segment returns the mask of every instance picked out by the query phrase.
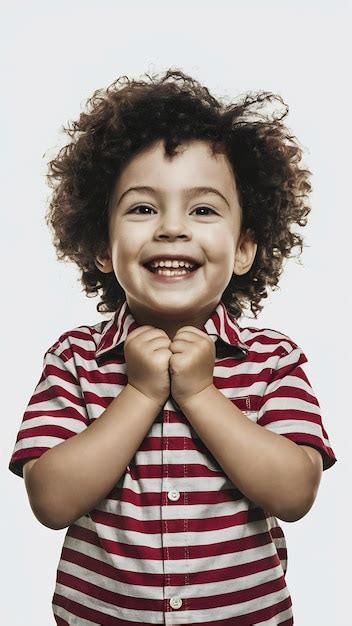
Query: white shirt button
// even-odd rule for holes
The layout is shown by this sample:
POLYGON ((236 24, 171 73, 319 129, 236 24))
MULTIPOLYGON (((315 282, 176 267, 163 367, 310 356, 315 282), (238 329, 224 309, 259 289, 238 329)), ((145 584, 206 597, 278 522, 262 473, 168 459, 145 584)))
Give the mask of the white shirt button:
POLYGON ((169 500, 173 501, 177 501, 180 497, 180 492, 177 490, 172 490, 168 492, 168 496, 169 500))
POLYGON ((176 596, 175 596, 170 599, 170 604, 173 609, 177 609, 181 607, 182 605, 182 599, 176 596))

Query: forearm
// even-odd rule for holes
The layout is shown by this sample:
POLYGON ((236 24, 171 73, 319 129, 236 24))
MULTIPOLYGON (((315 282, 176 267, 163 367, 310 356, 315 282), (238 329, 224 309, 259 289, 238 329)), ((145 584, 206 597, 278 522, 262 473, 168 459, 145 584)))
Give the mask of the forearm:
POLYGON ((50 528, 59 529, 66 527, 91 510, 110 492, 120 477, 151 427, 160 409, 157 404, 152 401, 128 384, 101 415, 85 430, 45 452, 31 468, 28 481, 30 504, 39 521, 50 528))
POLYGON ((312 505, 312 491, 311 486, 314 479, 312 465, 308 456, 296 443, 253 422, 212 384, 180 407, 183 412, 204 443, 216 459, 233 484, 250 500, 265 510, 286 521, 293 521, 303 516, 312 505))

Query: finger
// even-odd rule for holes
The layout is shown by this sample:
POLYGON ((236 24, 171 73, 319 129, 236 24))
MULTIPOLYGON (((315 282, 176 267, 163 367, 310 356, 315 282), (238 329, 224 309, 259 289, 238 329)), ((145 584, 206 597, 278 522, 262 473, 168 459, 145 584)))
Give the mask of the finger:
POLYGON ((153 351, 157 350, 161 348, 165 348, 169 349, 170 345, 170 340, 166 337, 161 336, 157 336, 148 340, 148 348, 152 349, 153 351))
POLYGON ((176 334, 183 332, 192 332, 201 336, 207 336, 207 334, 203 331, 200 329, 194 326, 184 326, 178 330, 176 334))
POLYGON ((186 339, 177 339, 170 345, 170 349, 174 352, 181 352, 185 350, 189 349, 190 345, 194 344, 194 341, 190 341, 186 339))
POLYGON ((198 333, 192 331, 186 330, 180 330, 175 334, 174 339, 174 341, 180 339, 186 339, 190 341, 196 342, 202 339, 206 340, 210 340, 210 336, 206 334, 201 331, 198 333))
POLYGON ((159 329, 151 325, 144 325, 136 328, 128 334, 126 340, 130 338, 132 339, 142 334, 146 334, 146 338, 150 338, 150 334, 152 336, 167 336, 167 334, 161 329, 159 329))

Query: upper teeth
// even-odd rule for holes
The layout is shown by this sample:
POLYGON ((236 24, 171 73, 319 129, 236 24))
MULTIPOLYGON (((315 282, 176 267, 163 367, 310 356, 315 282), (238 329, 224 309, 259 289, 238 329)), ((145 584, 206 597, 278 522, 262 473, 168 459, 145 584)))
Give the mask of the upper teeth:
POLYGON ((185 266, 186 268, 190 268, 194 266, 194 264, 181 260, 169 260, 161 261, 163 260, 159 261, 153 261, 149 264, 153 267, 172 267, 174 268, 181 267, 185 266))

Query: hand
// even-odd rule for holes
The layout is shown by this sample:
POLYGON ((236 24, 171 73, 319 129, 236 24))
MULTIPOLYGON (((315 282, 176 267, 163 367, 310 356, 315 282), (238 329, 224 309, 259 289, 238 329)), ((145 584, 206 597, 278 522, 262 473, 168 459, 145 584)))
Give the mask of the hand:
POLYGON ((172 353, 169 363, 169 368, 171 379, 171 394, 176 403, 182 408, 182 404, 186 403, 189 399, 207 387, 213 384, 213 374, 216 352, 215 344, 208 335, 196 327, 192 326, 185 326, 178 330, 173 339, 169 348, 172 353))
POLYGON ((170 384, 169 361, 172 354, 169 349, 171 341, 166 332, 162 330, 149 325, 145 325, 136 328, 128 334, 124 344, 124 353, 128 378, 128 383, 163 408, 166 400, 170 394, 170 384))

